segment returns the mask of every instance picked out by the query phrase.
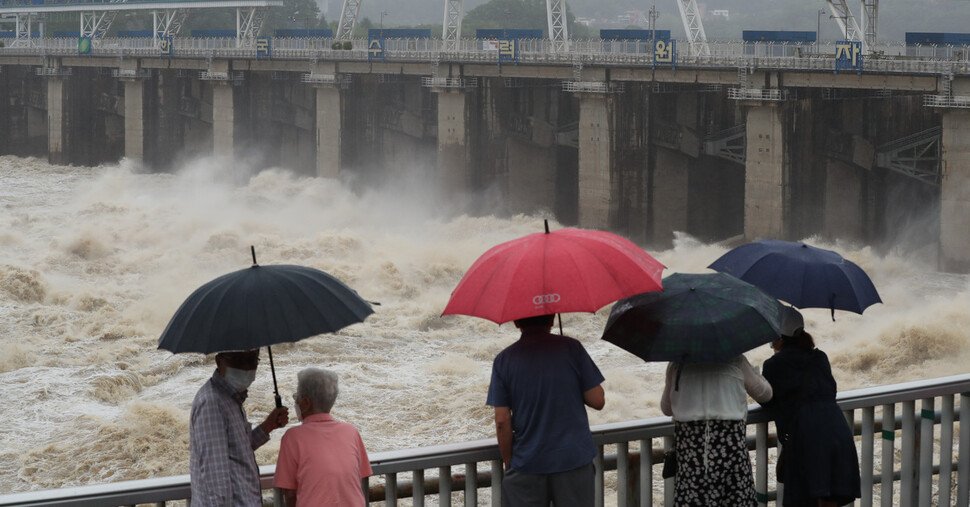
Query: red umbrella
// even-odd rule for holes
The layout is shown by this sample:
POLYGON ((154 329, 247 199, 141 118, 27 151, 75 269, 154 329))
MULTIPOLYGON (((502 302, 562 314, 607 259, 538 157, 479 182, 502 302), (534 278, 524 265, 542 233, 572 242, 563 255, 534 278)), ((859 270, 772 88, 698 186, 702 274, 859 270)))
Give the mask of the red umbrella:
POLYGON ((533 234, 495 246, 482 255, 465 274, 453 292, 442 315, 459 314, 481 317, 499 324, 526 317, 569 312, 593 312, 610 303, 635 294, 662 290, 661 274, 665 266, 627 239, 607 232, 566 228, 550 232, 546 223, 546 232, 533 234))

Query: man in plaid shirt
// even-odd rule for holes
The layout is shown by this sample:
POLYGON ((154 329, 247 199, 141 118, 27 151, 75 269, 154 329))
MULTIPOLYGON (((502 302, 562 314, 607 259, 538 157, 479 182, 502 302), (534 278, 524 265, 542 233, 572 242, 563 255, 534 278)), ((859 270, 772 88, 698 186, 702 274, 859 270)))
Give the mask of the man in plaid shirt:
POLYGON ((190 421, 190 448, 191 504, 195 506, 216 507, 262 507, 262 500, 258 468, 253 451, 267 442, 271 431, 288 424, 288 412, 286 407, 274 409, 264 421, 255 427, 251 426, 242 405, 247 396, 247 390, 254 378, 259 359, 259 349, 243 352, 224 352, 216 355, 217 368, 210 379, 198 392, 193 402, 190 421))

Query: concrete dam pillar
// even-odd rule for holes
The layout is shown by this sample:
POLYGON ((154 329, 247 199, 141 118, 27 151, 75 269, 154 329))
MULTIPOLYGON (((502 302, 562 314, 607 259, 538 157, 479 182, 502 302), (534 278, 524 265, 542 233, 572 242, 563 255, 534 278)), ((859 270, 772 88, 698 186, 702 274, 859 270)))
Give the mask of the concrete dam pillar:
POLYGON ((612 175, 613 153, 613 118, 609 98, 605 94, 585 93, 579 95, 580 109, 579 117, 578 218, 579 226, 583 228, 600 229, 610 229, 611 218, 616 215, 616 206, 612 175))
POLYGON ((49 163, 59 165, 70 165, 69 152, 69 119, 67 107, 68 91, 65 85, 65 80, 58 77, 52 77, 47 80, 48 143, 49 163))
POLYGON ((970 111, 948 110, 942 114, 942 167, 943 173, 941 195, 940 238, 943 269, 951 271, 970 271, 970 195, 970 111))
POLYGON ((746 239, 751 240, 766 238, 785 239, 787 229, 785 225, 786 189, 786 176, 788 160, 785 139, 785 125, 783 117, 783 108, 779 105, 768 104, 749 107, 747 111, 746 130, 745 199, 744 206, 744 234, 746 239))
POLYGON ((234 109, 232 84, 227 82, 214 82, 212 87, 213 95, 213 109, 212 113, 213 119, 213 153, 218 156, 225 156, 232 157, 234 153, 234 109))
POLYGON ((467 96, 465 92, 453 89, 436 89, 438 104, 438 140, 437 177, 440 189, 447 194, 455 192, 462 193, 470 190, 470 178, 469 141, 467 131, 468 117, 468 110, 466 102, 467 96))
POLYGON ((319 178, 338 178, 341 162, 342 111, 340 89, 335 86, 320 85, 316 90, 316 173, 319 178))
POLYGON ((144 91, 144 84, 142 80, 136 79, 126 79, 124 83, 124 101, 125 157, 134 160, 143 161, 145 153, 144 91))

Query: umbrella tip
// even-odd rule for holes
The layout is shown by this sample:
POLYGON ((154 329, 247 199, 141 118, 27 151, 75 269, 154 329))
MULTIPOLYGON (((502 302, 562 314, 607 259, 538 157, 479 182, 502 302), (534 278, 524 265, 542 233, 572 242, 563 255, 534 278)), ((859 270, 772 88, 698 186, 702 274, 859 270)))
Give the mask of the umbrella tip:
POLYGON ((548 221, 549 220, 545 219, 544 220, 545 233, 548 234, 550 233, 548 221))
POLYGON ((251 245, 251 251, 253 262, 252 268, 253 267, 257 267, 258 265, 256 258, 255 250, 253 245, 251 245))

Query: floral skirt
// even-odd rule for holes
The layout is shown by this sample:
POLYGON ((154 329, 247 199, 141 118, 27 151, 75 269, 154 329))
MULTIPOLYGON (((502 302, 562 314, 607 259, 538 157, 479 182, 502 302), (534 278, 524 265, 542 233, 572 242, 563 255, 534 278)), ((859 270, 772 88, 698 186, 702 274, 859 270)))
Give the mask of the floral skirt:
POLYGON ((756 503, 756 498, 751 465, 746 445, 746 423, 742 420, 709 420, 703 421, 676 422, 675 427, 675 443, 678 465, 675 481, 675 505, 679 507, 700 507, 721 506, 728 507, 751 506, 756 503))

